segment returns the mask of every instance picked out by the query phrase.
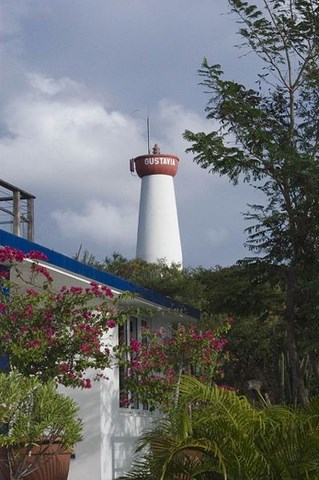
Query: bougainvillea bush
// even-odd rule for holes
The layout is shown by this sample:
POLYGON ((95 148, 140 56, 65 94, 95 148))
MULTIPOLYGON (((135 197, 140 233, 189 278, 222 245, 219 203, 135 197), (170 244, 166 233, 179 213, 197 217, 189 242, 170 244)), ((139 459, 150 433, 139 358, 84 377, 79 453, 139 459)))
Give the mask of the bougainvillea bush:
POLYGON ((85 373, 89 369, 94 371, 93 379, 98 379, 102 376, 101 372, 111 364, 110 336, 115 326, 125 320, 125 314, 115 307, 121 296, 115 298, 108 287, 93 282, 85 288, 77 287, 63 287, 58 291, 54 290, 53 279, 45 265, 46 257, 40 252, 32 251, 26 254, 21 251, 3 246, 0 250, 1 279, 0 306, 0 354, 8 357, 11 369, 16 370, 26 376, 35 375, 43 382, 52 379, 66 386, 91 388, 91 380, 85 373))
POLYGON ((150 407, 159 407, 163 410, 169 408, 178 392, 178 386, 181 375, 186 374, 192 376, 209 385, 219 383, 222 387, 223 367, 229 356, 225 348, 228 342, 224 337, 229 329, 233 319, 228 319, 223 326, 213 331, 209 329, 201 329, 195 325, 179 324, 174 325, 168 331, 163 328, 157 331, 152 331, 148 328, 143 329, 141 342, 133 338, 128 347, 121 348, 126 358, 122 361, 126 367, 126 389, 127 395, 122 397, 122 406, 128 406, 137 400, 142 403, 146 403, 150 407))

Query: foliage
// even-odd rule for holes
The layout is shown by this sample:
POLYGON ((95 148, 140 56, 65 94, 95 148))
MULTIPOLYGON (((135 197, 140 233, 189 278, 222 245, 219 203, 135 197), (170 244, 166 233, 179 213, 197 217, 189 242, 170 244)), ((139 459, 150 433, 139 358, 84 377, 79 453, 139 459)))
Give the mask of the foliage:
POLYGON ((161 420, 157 427, 143 436, 139 443, 138 451, 140 456, 134 463, 130 473, 121 478, 128 480, 158 480, 179 479, 188 480, 192 479, 203 480, 213 479, 220 480, 296 480, 316 480, 319 474, 319 453, 317 448, 319 439, 319 425, 318 421, 319 403, 317 398, 306 407, 289 407, 281 405, 274 406, 264 403, 258 406, 251 404, 246 397, 241 397, 230 391, 215 386, 208 386, 191 377, 183 377, 179 385, 180 393, 177 404, 171 410, 168 416, 161 420))
POLYGON ((285 365, 283 364, 284 352, 284 347, 283 326, 279 319, 268 317, 264 322, 255 317, 246 317, 244 318, 236 318, 228 337, 228 349, 231 360, 225 366, 224 381, 241 393, 246 395, 253 400, 257 398, 260 392, 272 401, 272 403, 279 403, 285 401, 290 402, 291 399, 288 380, 285 375, 285 365))
MULTIPOLYGON (((37 377, 24 377, 15 371, 8 375, 0 373, 0 422, 2 426, 0 434, 0 447, 7 446, 7 466, 10 471, 10 479, 19 480, 25 477, 32 471, 38 468, 41 462, 43 463, 45 454, 47 461, 50 457, 50 447, 58 442, 60 452, 71 447, 76 443, 81 440, 82 424, 81 420, 77 418, 78 408, 74 401, 56 390, 56 383, 52 380, 46 383, 41 383, 37 377), (36 445, 40 445, 38 460, 31 464, 27 460, 32 449, 36 445)), ((0 470, 4 468, 3 457, 0 466, 0 470)), ((55 451, 54 455, 59 452, 55 451)))
POLYGON ((304 403, 309 400, 302 368, 302 359, 308 354, 312 354, 314 363, 318 369, 317 347, 309 345, 317 320, 317 312, 319 303, 317 274, 319 263, 319 197, 318 193, 319 175, 318 155, 319 137, 319 97, 318 0, 263 0, 261 8, 241 0, 229 0, 232 12, 237 15, 244 46, 255 53, 262 61, 264 66, 256 89, 225 79, 220 65, 211 65, 205 59, 200 74, 203 79, 203 84, 211 96, 206 110, 208 119, 213 121, 216 128, 209 134, 186 131, 185 136, 193 144, 189 151, 193 152, 197 163, 211 172, 227 176, 234 184, 245 181, 264 194, 265 203, 252 205, 246 216, 252 224, 247 228, 248 235, 247 246, 256 256, 250 260, 264 269, 268 266, 269 279, 274 275, 283 285, 285 308, 284 316, 286 328, 287 348, 292 373, 294 400, 304 403))
POLYGON ((212 315, 226 314, 236 317, 254 317, 262 320, 270 316, 281 315, 284 303, 284 295, 278 279, 272 278, 270 283, 268 272, 262 272, 253 265, 239 264, 223 268, 218 266, 210 269, 198 268, 194 274, 196 277, 197 281, 201 283, 203 290, 203 308, 212 315))
POLYGON ((111 257, 106 257, 104 262, 100 262, 89 252, 85 251, 82 256, 81 261, 101 270, 115 275, 141 286, 155 291, 161 294, 196 307, 200 307, 202 284, 196 280, 195 270, 186 268, 182 268, 178 265, 166 265, 165 262, 160 260, 155 263, 149 263, 144 260, 138 258, 134 259, 128 259, 124 257, 118 252, 114 252, 111 257))
POLYGON ((125 320, 125 312, 116 307, 121 295, 115 300, 111 291, 108 287, 92 283, 87 288, 73 287, 62 287, 59 291, 55 291, 52 278, 44 263, 45 259, 42 253, 36 252, 25 253, 8 247, 1 247, 0 252, 0 262, 8 267, 2 273, 2 289, 0 293, 0 352, 9 357, 11 367, 27 376, 35 375, 42 381, 53 379, 62 384, 75 387, 90 388, 91 384, 90 378, 85 378, 85 373, 89 368, 96 372, 95 380, 100 378, 99 371, 110 366, 111 358, 108 338, 115 326, 125 320))
POLYGON ((142 336, 140 340, 132 339, 130 345, 120 345, 116 352, 121 365, 125 372, 123 390, 121 394, 121 405, 127 407, 134 406, 138 404, 147 404, 149 408, 160 407, 163 411, 168 408, 174 396, 174 385, 182 373, 192 374, 209 384, 218 381, 222 380, 224 367, 228 360, 228 354, 224 349, 227 341, 224 337, 228 331, 232 322, 232 318, 225 322, 225 314, 212 317, 210 309, 210 297, 213 293, 205 276, 206 270, 202 268, 194 269, 181 269, 178 265, 167 266, 164 262, 150 263, 140 259, 129 260, 116 252, 110 257, 106 257, 104 263, 98 262, 93 255, 86 251, 80 260, 104 271, 114 274, 147 288, 153 289, 176 300, 183 301, 201 308, 201 319, 196 326, 176 324, 166 329, 162 328, 155 332, 148 329, 142 330, 142 336))
POLYGON ((272 402, 291 401, 289 378, 283 371, 283 365, 287 371, 287 366, 282 364, 285 349, 284 326, 282 316, 284 309, 284 294, 281 283, 274 275, 270 281, 267 271, 263 272, 258 266, 241 263, 237 264, 226 268, 218 267, 207 269, 200 268, 196 270, 197 279, 203 284, 203 308, 216 318, 217 315, 234 317, 235 320, 227 337, 228 341, 227 348, 230 354, 231 361, 226 363, 224 381, 240 392, 255 398, 255 391, 251 390, 251 384, 259 385, 263 392, 268 395, 272 402))
MULTIPOLYGON (((198 324, 199 331, 210 331, 215 333, 227 317, 237 319, 227 336, 227 350, 230 354, 231 360, 226 362, 223 368, 225 372, 224 382, 246 394, 255 396, 248 388, 251 379, 259 382, 263 391, 274 401, 291 401, 290 375, 287 362, 283 361, 284 357, 284 340, 282 314, 284 307, 284 294, 281 280, 274 275, 269 278, 268 269, 262 270, 258 267, 243 263, 227 267, 218 266, 207 269, 202 267, 181 269, 164 265, 161 261, 152 265, 140 259, 129 260, 118 253, 106 258, 104 263, 99 263, 89 252, 84 252, 82 260, 96 267, 135 282, 145 287, 152 287, 172 297, 195 305, 201 309, 201 319, 198 324)), ((133 383, 131 390, 145 398, 142 385, 137 385, 134 379, 139 377, 134 368, 134 374, 128 377, 128 383, 133 383)), ((155 389, 155 378, 152 379, 152 398, 163 398, 167 393, 158 382, 155 389)), ((133 399, 124 395, 123 404, 137 399, 136 394, 133 399)), ((136 353, 132 352, 130 357, 135 359, 136 353)), ((146 380, 144 373, 143 386, 146 380)), ((167 389, 172 387, 168 382, 167 389)))
POLYGON ((231 320, 224 324, 223 328, 213 330, 202 330, 194 325, 180 324, 175 325, 169 330, 162 328, 158 331, 152 331, 147 328, 143 330, 141 342, 133 338, 128 347, 120 346, 120 354, 127 371, 126 382, 127 389, 130 393, 129 397, 121 400, 128 406, 137 398, 139 402, 147 404, 151 407, 159 407, 162 411, 170 408, 172 403, 178 394, 176 387, 182 374, 192 375, 209 385, 214 382, 220 382, 223 376, 223 369, 228 357, 224 349, 228 342, 224 337, 230 328, 231 320))

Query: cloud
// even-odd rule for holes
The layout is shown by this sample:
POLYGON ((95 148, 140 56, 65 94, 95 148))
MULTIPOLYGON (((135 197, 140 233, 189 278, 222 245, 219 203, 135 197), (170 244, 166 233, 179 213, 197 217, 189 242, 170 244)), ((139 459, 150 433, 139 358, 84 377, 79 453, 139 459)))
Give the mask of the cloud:
POLYGON ((225 227, 221 226, 217 226, 214 228, 209 228, 206 233, 206 237, 208 241, 208 242, 212 247, 224 245, 225 241, 229 240, 230 233, 229 232, 225 227))
POLYGON ((128 207, 119 207, 115 205, 107 204, 102 203, 96 200, 90 200, 85 206, 82 211, 62 210, 53 210, 52 217, 56 222, 61 233, 67 237, 75 240, 80 238, 85 239, 86 242, 98 245, 104 245, 106 251, 111 247, 117 246, 118 250, 130 247, 135 248, 136 242, 136 233, 137 217, 135 209, 128 207))
POLYGON ((55 79, 49 77, 42 74, 36 73, 34 72, 27 75, 29 80, 30 86, 34 93, 38 93, 39 96, 43 95, 49 97, 55 96, 62 93, 71 93, 74 97, 74 92, 81 92, 84 88, 79 83, 74 81, 67 77, 55 79))
POLYGON ((33 74, 29 76, 29 89, 6 105, 2 118, 5 123, 8 134, 0 140, 0 153, 3 160, 3 167, 10 182, 28 184, 28 188, 44 191, 57 191, 70 197, 70 193, 88 195, 124 197, 127 201, 132 199, 130 189, 123 188, 120 195, 119 184, 129 182, 128 161, 132 152, 141 150, 144 143, 139 124, 129 116, 119 112, 106 110, 102 104, 93 99, 81 98, 81 88, 72 80, 63 78, 58 80, 33 74), (66 98, 64 95, 66 88, 69 92, 66 98))

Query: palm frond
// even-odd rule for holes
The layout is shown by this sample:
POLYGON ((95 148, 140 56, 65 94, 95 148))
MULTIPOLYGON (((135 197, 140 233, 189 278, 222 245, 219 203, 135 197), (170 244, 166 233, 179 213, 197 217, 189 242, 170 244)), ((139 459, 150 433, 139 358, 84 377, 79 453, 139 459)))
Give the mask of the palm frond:
POLYGON ((285 405, 252 405, 247 398, 217 387, 204 385, 192 377, 185 377, 180 380, 178 400, 167 417, 163 418, 153 430, 144 434, 138 448, 140 455, 144 450, 144 461, 137 459, 130 472, 123 480, 252 480, 319 480, 319 398, 315 400, 305 407, 289 407, 285 405))

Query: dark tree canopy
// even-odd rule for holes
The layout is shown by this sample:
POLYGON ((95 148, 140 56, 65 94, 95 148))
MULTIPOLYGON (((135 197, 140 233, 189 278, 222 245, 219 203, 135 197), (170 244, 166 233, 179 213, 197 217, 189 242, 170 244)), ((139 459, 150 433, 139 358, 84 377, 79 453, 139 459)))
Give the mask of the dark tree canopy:
POLYGON ((303 367, 305 356, 311 358, 315 372, 318 368, 316 333, 318 322, 319 303, 317 274, 319 266, 319 28, 319 0, 262 0, 260 8, 242 0, 229 0, 232 12, 236 14, 244 44, 262 60, 264 66, 256 79, 257 85, 256 89, 225 79, 220 65, 211 65, 205 58, 200 73, 203 84, 210 97, 206 110, 208 119, 214 122, 215 127, 209 134, 185 132, 185 137, 193 144, 189 149, 198 164, 211 172, 227 176, 234 184, 244 180, 264 194, 265 202, 259 205, 251 205, 247 217, 250 221, 247 245, 254 256, 249 260, 265 269, 267 265, 269 276, 274 275, 282 281, 285 294, 285 318, 288 360, 291 365, 294 398, 303 403, 308 402, 308 392, 303 367))

